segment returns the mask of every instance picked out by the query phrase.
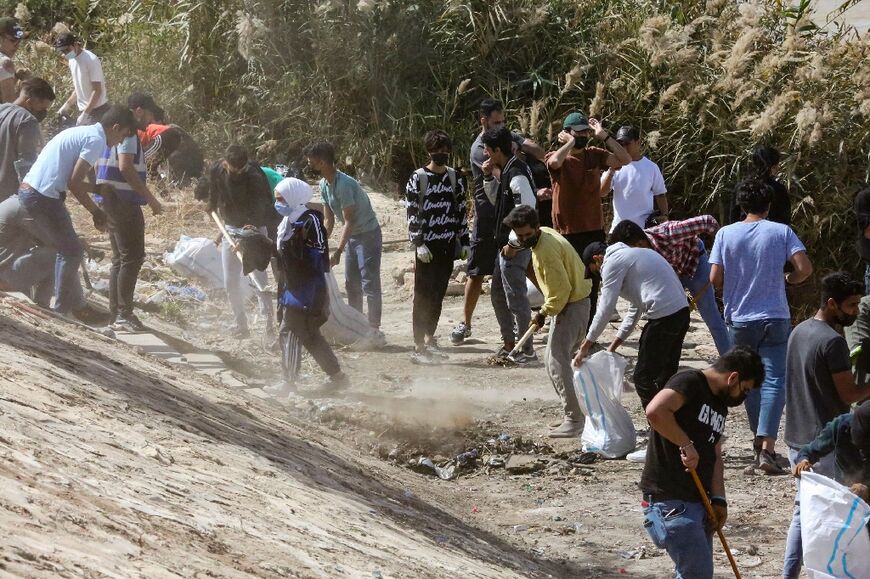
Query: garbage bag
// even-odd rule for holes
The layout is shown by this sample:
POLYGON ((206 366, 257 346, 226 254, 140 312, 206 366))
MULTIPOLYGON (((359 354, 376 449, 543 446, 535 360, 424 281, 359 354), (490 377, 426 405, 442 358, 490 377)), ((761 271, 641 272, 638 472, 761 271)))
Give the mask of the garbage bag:
POLYGON ((870 536, 866 527, 870 517, 870 506, 839 483, 817 473, 803 472, 800 481, 800 515, 804 563, 808 576, 814 579, 834 577, 856 579, 870 577, 870 536))
POLYGON ((207 288, 220 288, 224 287, 220 249, 216 247, 213 241, 205 238, 191 238, 182 234, 173 251, 164 255, 166 264, 176 273, 185 277, 194 277, 202 281, 207 288))
POLYGON ((588 358, 574 374, 574 386, 580 406, 586 418, 581 440, 584 451, 595 452, 607 458, 621 458, 635 449, 636 433, 630 416, 621 404, 620 399, 623 389, 623 379, 627 362, 622 356, 606 351, 600 351, 588 358))
POLYGON ((545 299, 540 290, 530 281, 532 280, 526 279, 527 291, 527 297, 531 308, 533 309, 542 307, 544 303, 545 299))
POLYGON ((329 303, 330 313, 328 321, 321 328, 322 333, 328 342, 334 345, 353 345, 355 350, 367 350, 376 349, 384 345, 384 340, 382 335, 371 327, 366 316, 346 303, 341 294, 336 279, 331 271, 325 274, 329 296, 329 303))

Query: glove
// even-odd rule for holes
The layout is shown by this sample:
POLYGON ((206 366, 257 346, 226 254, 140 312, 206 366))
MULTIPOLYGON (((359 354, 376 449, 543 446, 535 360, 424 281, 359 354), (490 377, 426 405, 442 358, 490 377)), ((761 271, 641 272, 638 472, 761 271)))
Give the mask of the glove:
POLYGON ((461 246, 460 255, 460 259, 465 260, 469 259, 470 253, 470 247, 466 245, 461 246))
POLYGON ((531 321, 531 325, 537 326, 537 329, 541 329, 545 323, 546 317, 543 313, 538 313, 533 317, 531 321))
POLYGON ((419 260, 423 263, 430 263, 433 257, 431 252, 427 246, 424 244, 416 247, 416 255, 419 260))
POLYGON ((79 127, 80 126, 87 124, 90 118, 90 115, 86 112, 82 112, 78 117, 76 123, 79 127))
POLYGON ((727 504, 719 503, 712 504, 713 511, 716 517, 715 522, 708 517, 705 518, 705 527, 708 533, 719 531, 724 527, 727 519, 727 504))

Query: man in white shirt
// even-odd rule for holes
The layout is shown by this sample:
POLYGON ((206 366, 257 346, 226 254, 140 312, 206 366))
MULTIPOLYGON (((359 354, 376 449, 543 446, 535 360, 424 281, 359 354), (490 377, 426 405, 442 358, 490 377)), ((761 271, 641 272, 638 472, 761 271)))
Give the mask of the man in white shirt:
POLYGON ((26 35, 16 19, 11 17, 2 17, 0 21, 0 103, 12 103, 17 97, 16 82, 16 69, 13 59, 26 35))
POLYGON ((606 197, 612 190, 614 216, 610 231, 621 221, 627 219, 632 221, 642 228, 647 227, 647 222, 658 208, 659 221, 666 221, 669 209, 664 180, 658 165, 642 154, 639 130, 631 126, 621 126, 615 139, 624 147, 631 157, 631 163, 618 169, 610 169, 602 175, 601 186, 601 196, 606 197))
POLYGON ((105 80, 100 60, 95 54, 82 48, 81 43, 73 33, 63 33, 58 36, 54 45, 57 52, 67 59, 71 73, 74 87, 73 92, 59 111, 60 115, 71 116, 76 106, 79 112, 76 124, 80 126, 96 124, 109 107, 105 80))

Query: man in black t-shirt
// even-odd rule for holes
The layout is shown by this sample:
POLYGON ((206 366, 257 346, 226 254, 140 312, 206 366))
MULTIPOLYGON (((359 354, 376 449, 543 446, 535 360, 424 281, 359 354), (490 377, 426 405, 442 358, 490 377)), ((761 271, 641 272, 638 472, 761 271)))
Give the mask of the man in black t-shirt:
POLYGON ((760 386, 764 378, 764 367, 759 355, 747 347, 737 347, 725 354, 705 370, 688 370, 674 375, 646 407, 646 414, 652 428, 640 486, 644 494, 645 518, 644 526, 655 545, 666 550, 674 562, 677 577, 697 579, 713 578, 712 532, 722 528, 727 517, 721 444, 728 408, 742 404, 747 392, 760 386), (704 505, 690 474, 690 469, 695 469, 713 505, 716 521, 707 520, 704 505))

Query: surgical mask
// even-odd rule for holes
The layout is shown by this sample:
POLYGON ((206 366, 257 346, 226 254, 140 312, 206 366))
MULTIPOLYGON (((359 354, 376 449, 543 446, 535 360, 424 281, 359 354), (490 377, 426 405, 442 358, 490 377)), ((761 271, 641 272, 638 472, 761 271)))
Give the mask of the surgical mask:
POLYGON ((438 166, 447 166, 449 158, 449 153, 431 153, 430 157, 433 163, 438 166))
POLYGON ((38 111, 30 113, 40 122, 42 122, 47 116, 48 112, 47 108, 46 110, 45 110, 38 111))
POLYGON ((535 247, 540 237, 540 234, 535 234, 521 241, 520 243, 522 247, 530 249, 535 247))
POLYGON ((285 217, 292 215, 292 210, 287 204, 280 201, 275 201, 274 205, 276 212, 285 217))
POLYGON ((67 60, 70 61, 74 60, 77 56, 75 50, 71 50, 64 55, 67 60))

